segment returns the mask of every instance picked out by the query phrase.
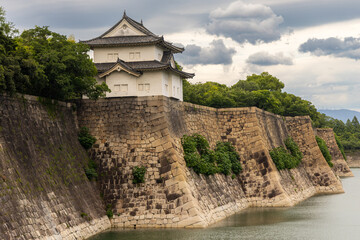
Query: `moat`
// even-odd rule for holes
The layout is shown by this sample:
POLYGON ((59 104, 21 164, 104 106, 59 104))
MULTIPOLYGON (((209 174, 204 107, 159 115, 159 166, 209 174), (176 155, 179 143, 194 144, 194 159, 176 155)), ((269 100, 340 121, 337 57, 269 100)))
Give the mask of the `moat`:
POLYGON ((287 208, 253 208, 245 210, 222 221, 206 229, 145 229, 108 231, 90 238, 92 240, 116 240, 114 239, 138 240, 147 239, 145 240, 177 239, 181 240, 190 239, 274 239, 360 239, 360 224, 359 220, 360 212, 360 169, 352 168, 355 177, 345 178, 342 179, 345 194, 315 196, 293 207, 287 208))

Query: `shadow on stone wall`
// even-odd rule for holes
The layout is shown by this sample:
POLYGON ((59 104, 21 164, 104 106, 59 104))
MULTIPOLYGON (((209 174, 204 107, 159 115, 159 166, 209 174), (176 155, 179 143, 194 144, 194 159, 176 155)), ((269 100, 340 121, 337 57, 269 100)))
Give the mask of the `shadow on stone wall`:
POLYGON ((112 206, 115 214, 111 224, 116 227, 200 227, 204 227, 248 207, 283 206, 291 206, 315 194, 324 193, 343 193, 342 184, 327 164, 317 145, 309 117, 282 117, 254 108, 216 109, 172 100, 165 97, 121 98, 103 99, 96 101, 87 100, 82 102, 78 112, 79 126, 87 126, 98 140, 92 151, 92 155, 100 165, 100 189, 107 204, 112 206), (219 141, 230 141, 240 153, 243 172, 235 178, 218 174, 211 176, 198 175, 186 167, 180 138, 185 134, 198 133, 206 137, 212 148, 219 141), (304 155, 303 163, 296 169, 278 171, 269 155, 269 150, 282 145, 288 135, 296 141, 304 155), (132 183, 132 170, 134 166, 146 166, 145 183, 136 185, 132 183))
POLYGON ((98 191, 88 180, 82 167, 87 164, 88 158, 87 154, 78 141, 75 120, 71 107, 59 102, 55 105, 49 105, 45 106, 38 101, 36 97, 29 96, 14 98, 0 96, 0 229, 0 239, 80 239, 88 237, 110 227, 110 223, 105 213, 104 207, 98 191))

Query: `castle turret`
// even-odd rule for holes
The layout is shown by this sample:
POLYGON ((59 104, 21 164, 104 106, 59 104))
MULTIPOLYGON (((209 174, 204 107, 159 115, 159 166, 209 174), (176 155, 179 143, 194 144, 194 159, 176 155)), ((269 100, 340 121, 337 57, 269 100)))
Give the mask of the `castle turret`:
POLYGON ((183 99, 182 78, 193 78, 194 74, 184 72, 177 70, 175 65, 174 54, 183 52, 184 49, 164 40, 164 36, 158 36, 150 31, 141 23, 135 21, 129 17, 124 13, 122 19, 111 28, 100 36, 93 39, 82 42, 90 46, 94 53, 94 62, 99 73, 97 79, 99 83, 104 82, 110 87, 112 93, 107 93, 106 97, 137 96, 142 96, 163 95, 181 100, 183 99))

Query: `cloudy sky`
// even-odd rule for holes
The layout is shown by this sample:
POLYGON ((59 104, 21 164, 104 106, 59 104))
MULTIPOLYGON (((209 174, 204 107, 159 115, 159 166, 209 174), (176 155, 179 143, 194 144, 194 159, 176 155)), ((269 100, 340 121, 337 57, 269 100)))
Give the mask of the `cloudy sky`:
POLYGON ((178 54, 174 57, 183 65, 185 70, 196 74, 193 82, 215 81, 224 84, 231 85, 251 74, 267 71, 285 83, 285 91, 295 94, 314 103, 319 109, 337 109, 344 108, 360 110, 360 1, 350 0, 244 0, 240 1, 226 0, 184 0, 180 1, 162 0, 100 0, 0 0, 0 5, 5 8, 8 20, 13 22, 19 30, 31 28, 35 26, 50 26, 51 30, 67 35, 74 34, 76 39, 86 40, 100 35, 122 18, 123 10, 136 21, 143 20, 145 26, 158 35, 163 35, 167 41, 183 45, 186 49, 183 54, 178 54))

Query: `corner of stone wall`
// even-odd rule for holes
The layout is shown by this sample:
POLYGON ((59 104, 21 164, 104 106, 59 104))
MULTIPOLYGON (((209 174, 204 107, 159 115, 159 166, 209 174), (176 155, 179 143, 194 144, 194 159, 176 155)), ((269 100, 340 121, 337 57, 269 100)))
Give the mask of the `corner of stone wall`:
POLYGON ((333 165, 332 170, 337 176, 344 177, 349 177, 353 176, 353 174, 350 169, 347 163, 342 155, 340 150, 338 146, 337 145, 333 129, 329 128, 316 128, 315 131, 316 135, 323 139, 325 141, 330 153, 332 157, 332 161, 333 165))

